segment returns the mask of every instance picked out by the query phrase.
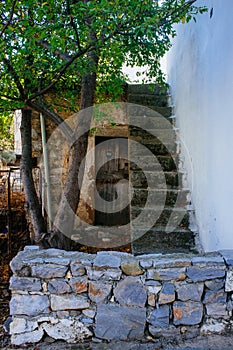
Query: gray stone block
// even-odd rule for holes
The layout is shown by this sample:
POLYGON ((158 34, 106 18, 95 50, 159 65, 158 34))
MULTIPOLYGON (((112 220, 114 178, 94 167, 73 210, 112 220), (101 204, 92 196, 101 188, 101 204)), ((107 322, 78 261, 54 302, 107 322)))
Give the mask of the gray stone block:
POLYGON ((147 299, 147 295, 145 287, 144 287, 139 279, 131 277, 127 277, 126 279, 119 282, 116 287, 114 291, 114 295, 117 301, 122 305, 133 306, 144 307, 147 299))
POLYGON ((70 259, 66 257, 61 256, 63 255, 60 255, 56 256, 46 256, 44 259, 44 263, 47 264, 49 263, 50 264, 60 265, 68 267, 70 263, 70 259))
POLYGON ((78 263, 71 263, 71 270, 72 276, 76 277, 78 276, 82 276, 86 274, 86 269, 82 264, 78 263))
POLYGON ((168 305, 163 305, 158 308, 154 309, 151 314, 149 319, 149 323, 153 326, 160 327, 166 327, 169 325, 170 309, 168 305))
POLYGON ((111 252, 98 252, 93 265, 96 268, 102 269, 109 268, 119 268, 119 267, 121 264, 121 258, 115 255, 111 254, 111 252))
POLYGON ((89 284, 88 295, 91 300, 96 303, 105 302, 109 297, 112 289, 112 285, 108 284, 99 283, 95 282, 90 282, 89 284))
POLYGON ((185 279, 186 277, 186 267, 181 267, 183 268, 171 268, 161 269, 157 269, 157 272, 160 278, 160 280, 165 281, 177 281, 181 280, 181 281, 185 279))
POLYGON ((81 341, 92 336, 92 334, 90 331, 83 323, 76 320, 68 319, 63 319, 59 320, 56 324, 46 323, 42 324, 42 328, 45 330, 48 335, 54 339, 60 339, 65 341, 69 343, 75 343, 79 341, 81 341))
POLYGON ((233 250, 221 250, 220 253, 223 258, 228 266, 231 267, 229 266, 233 266, 233 250))
POLYGON ((14 294, 11 299, 10 304, 10 314, 13 315, 21 315, 36 316, 44 313, 48 313, 50 304, 48 296, 42 295, 24 295, 14 294))
POLYGON ((164 283, 161 291, 159 295, 159 299, 158 302, 160 305, 165 304, 172 303, 175 299, 175 292, 174 285, 171 283, 164 283))
POLYGON ((44 278, 60 278, 65 277, 66 273, 68 269, 67 266, 52 264, 45 264, 41 265, 34 265, 31 267, 32 275, 33 277, 44 278))
POLYGON ((146 275, 146 279, 149 280, 161 281, 162 279, 155 268, 151 269, 148 269, 146 275))
POLYGON ((89 318, 94 318, 96 314, 96 309, 86 309, 82 311, 83 315, 89 318))
POLYGON ((182 282, 182 283, 176 285, 177 296, 179 300, 184 301, 189 301, 187 300, 196 301, 201 301, 202 295, 203 295, 204 285, 203 283, 195 283, 197 284, 190 283, 186 283, 182 282))
POLYGON ((100 304, 97 306, 96 325, 95 332, 95 336, 102 339, 111 340, 141 339, 144 335, 144 330, 146 322, 146 308, 126 307, 122 307, 118 305, 114 304, 100 304))
POLYGON ((146 286, 148 294, 153 294, 157 295, 161 290, 162 288, 162 284, 160 284, 159 281, 157 285, 148 285, 146 286))
POLYGON ((152 260, 148 259, 150 260, 140 260, 140 265, 143 269, 147 269, 151 267, 152 267, 152 260))
POLYGON ((51 307, 53 311, 64 310, 80 310, 89 308, 90 304, 88 301, 87 297, 83 296, 70 294, 58 295, 53 295, 52 293, 51 298, 51 307))
POLYGON ((204 304, 215 303, 219 303, 221 304, 226 303, 226 298, 227 296, 225 292, 220 290, 221 291, 206 291, 205 295, 204 296, 203 302, 204 304))
POLYGON ((10 280, 10 290, 18 291, 16 290, 26 291, 30 292, 31 291, 41 291, 42 287, 40 279, 27 277, 22 277, 12 276, 10 280))
POLYGON ((167 327, 155 327, 151 325, 149 327, 149 333, 155 338, 173 338, 178 337, 180 336, 180 332, 179 329, 171 325, 167 327))
POLYGON ((224 288, 225 282, 223 279, 216 279, 214 280, 210 280, 205 282, 205 286, 210 290, 217 291, 224 288))
POLYGON ((24 251, 35 251, 40 249, 39 246, 33 245, 27 245, 29 246, 24 246, 24 251))
POLYGON ((39 263, 43 263, 43 259, 41 257, 37 257, 40 252, 36 251, 21 251, 14 257, 10 263, 10 266, 12 271, 14 275, 22 276, 30 276, 29 262, 32 260, 34 261, 35 260, 39 262, 39 263), (32 253, 34 253, 33 255, 32 257, 32 253))
POLYGON ((173 257, 171 258, 158 258, 155 260, 154 261, 154 267, 158 269, 159 268, 163 269, 166 268, 180 268, 188 266, 192 265, 191 264, 191 258, 177 258, 173 257))
POLYGON ((105 270, 97 270, 88 267, 87 270, 87 274, 89 279, 92 280, 112 281, 119 281, 122 275, 122 270, 119 268, 113 268, 105 270))
POLYGON ((183 302, 177 301, 173 303, 173 308, 174 322, 173 320, 174 325, 196 325, 201 323, 203 315, 203 307, 202 303, 194 302, 183 302))
POLYGON ((201 334, 221 334, 225 332, 226 328, 226 322, 220 322, 216 320, 212 319, 209 319, 203 326, 202 324, 201 330, 201 334))
POLYGON ((211 304, 206 304, 206 312, 208 316, 215 318, 223 317, 223 318, 228 316, 227 309, 227 305, 224 303, 220 304, 215 303, 211 304))
POLYGON ((62 294, 67 293, 71 291, 71 287, 70 286, 66 281, 57 279, 52 279, 48 284, 48 291, 51 293, 62 294))
POLYGON ((72 291, 78 294, 81 293, 87 292, 88 286, 88 279, 84 276, 82 277, 75 277, 71 278, 68 282, 71 287, 72 291))
POLYGON ((214 279, 223 278, 225 275, 225 269, 206 267, 205 269, 204 267, 200 268, 195 266, 196 267, 188 267, 187 270, 187 276, 194 282, 199 282, 214 279))
POLYGON ((225 264, 222 256, 218 255, 214 256, 207 256, 193 257, 192 260, 192 265, 194 266, 198 265, 199 267, 212 266, 210 267, 217 266, 221 267, 221 266, 225 268, 225 264))
POLYGON ((148 286, 161 287, 160 290, 162 287, 162 286, 161 282, 160 282, 156 280, 146 280, 145 282, 145 286, 148 286))
POLYGON ((20 333, 31 332, 35 330, 38 326, 38 323, 35 321, 28 320, 24 318, 22 318, 14 317, 10 325, 10 334, 16 334, 20 333))
POLYGON ((39 342, 42 338, 44 334, 44 332, 42 329, 38 329, 31 332, 24 333, 18 334, 13 334, 11 337, 11 344, 19 346, 20 345, 24 345, 28 343, 35 343, 39 342))
POLYGON ((225 291, 228 292, 232 292, 233 290, 233 270, 228 270, 226 276, 225 287, 225 291))

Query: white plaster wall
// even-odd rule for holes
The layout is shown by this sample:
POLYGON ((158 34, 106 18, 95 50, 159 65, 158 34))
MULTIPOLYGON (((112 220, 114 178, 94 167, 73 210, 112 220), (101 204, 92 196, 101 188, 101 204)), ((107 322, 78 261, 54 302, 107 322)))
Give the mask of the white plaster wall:
MULTIPOLYGON (((167 57, 168 65, 168 81, 171 85, 177 120, 177 125, 180 129, 181 136, 188 149, 191 159, 193 171, 193 183, 192 200, 196 213, 196 217, 202 243, 205 250, 210 251, 221 249, 233 249, 233 0, 198 0, 197 5, 207 5, 209 9, 208 13, 198 16, 197 23, 181 24, 177 25, 178 34, 174 41, 174 45, 167 57), (210 19, 210 11, 213 7, 213 15, 210 19)), ((189 169, 189 184, 191 187, 191 173, 189 169)))

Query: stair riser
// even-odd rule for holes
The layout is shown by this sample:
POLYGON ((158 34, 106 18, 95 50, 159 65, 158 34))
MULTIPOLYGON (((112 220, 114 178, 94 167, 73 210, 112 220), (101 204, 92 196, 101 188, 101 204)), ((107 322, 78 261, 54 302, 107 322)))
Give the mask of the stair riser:
POLYGON ((128 94, 142 94, 161 95, 167 95, 167 88, 162 88, 161 86, 154 84, 141 84, 143 85, 135 84, 131 84, 129 85, 128 86, 128 94))
POLYGON ((138 127, 150 132, 150 130, 168 130, 166 129, 172 130, 172 126, 169 120, 168 120, 159 114, 158 115, 155 111, 154 113, 155 115, 151 117, 137 116, 133 116, 133 115, 129 117, 129 129, 138 127))
POLYGON ((185 232, 177 232, 175 231, 170 233, 155 231, 149 231, 138 239, 133 241, 133 252, 135 255, 140 254, 147 254, 159 252, 162 253, 185 252, 189 252, 194 249, 195 241, 193 233, 189 231, 185 232))
MULTIPOLYGON (((132 207, 131 208, 131 220, 133 220, 141 214, 140 218, 140 222, 136 224, 138 228, 143 227, 145 227, 149 222, 153 222, 154 219, 155 221, 153 227, 164 227, 169 223, 169 227, 173 227, 174 229, 181 225, 182 226, 186 226, 186 228, 189 224, 189 216, 186 210, 181 211, 181 210, 178 211, 174 209, 165 209, 161 212, 156 210, 157 209, 143 209, 132 207), (172 222, 169 222, 170 217, 173 213, 172 222)), ((132 222, 133 226, 135 225, 132 222)))
POLYGON ((164 190, 159 191, 155 190, 151 190, 151 195, 147 203, 148 192, 147 190, 135 189, 134 188, 133 197, 131 203, 132 207, 133 206, 145 207, 145 203, 148 207, 164 206, 163 205, 167 207, 174 206, 178 198, 179 202, 179 206, 183 205, 184 206, 188 204, 187 197, 188 192, 186 191, 176 192, 178 191, 168 191, 164 190), (178 193, 179 195, 179 200, 178 197, 178 193))
POLYGON ((131 115, 133 119, 135 116, 150 117, 156 117, 156 111, 159 115, 157 115, 159 117, 160 114, 160 119, 161 117, 162 116, 172 123, 172 119, 168 118, 172 115, 172 108, 170 107, 161 107, 152 105, 148 106, 144 106, 140 104, 135 104, 129 103, 128 106, 128 110, 129 120, 130 122, 131 115))
POLYGON ((146 189, 148 186, 148 182, 153 183, 155 184, 157 189, 175 189, 179 188, 179 187, 181 183, 181 176, 183 176, 177 173, 173 172, 169 173, 161 172, 155 173, 157 172, 148 172, 138 171, 134 171, 130 173, 130 180, 133 187, 136 188, 146 189))
MULTIPOLYGON (((139 137, 138 139, 134 140, 138 142, 142 145, 146 147, 146 149, 140 149, 140 153, 141 155, 146 154, 144 155, 148 154, 147 148, 152 154, 159 155, 164 155, 175 154, 177 148, 175 143, 167 145, 161 144, 163 143, 159 143, 153 142, 155 143, 148 143, 145 139, 144 143, 139 137)), ((132 151, 134 156, 134 154, 137 152, 132 151)), ((131 148, 130 151, 131 153, 131 148)), ((139 153, 138 151, 137 153, 139 153)))
MULTIPOLYGON (((138 164, 139 165, 143 165, 143 170, 164 171, 177 171, 177 167, 178 159, 177 157, 167 156, 162 156, 160 155, 156 156, 156 159, 149 157, 147 157, 148 153, 148 150, 142 150, 139 155, 136 150, 130 149, 129 159, 131 160, 134 159, 134 163, 138 164), (150 160, 150 165, 149 163, 150 160)), ((131 171, 139 169, 138 168, 138 166, 132 163, 131 162, 130 167, 131 171)))
POLYGON ((176 133, 172 128, 168 129, 157 129, 154 125, 150 125, 149 129, 144 128, 143 122, 141 126, 140 124, 139 127, 135 126, 129 126, 129 137, 134 140, 137 141, 143 140, 143 142, 147 141, 158 142, 163 142, 168 143, 170 144, 175 142, 177 137, 176 133))
POLYGON ((167 107, 167 96, 165 95, 155 95, 139 94, 141 95, 133 94, 129 94, 128 97, 128 102, 130 103, 134 103, 146 106, 150 106, 167 107))

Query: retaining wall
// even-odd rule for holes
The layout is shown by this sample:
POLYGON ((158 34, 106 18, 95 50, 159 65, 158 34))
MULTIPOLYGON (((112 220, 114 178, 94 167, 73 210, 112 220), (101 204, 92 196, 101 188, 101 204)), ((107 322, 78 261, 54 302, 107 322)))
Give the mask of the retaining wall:
POLYGON ((149 336, 153 338, 164 337, 194 337, 201 333, 221 333, 231 331, 232 323, 233 275, 233 251, 225 251, 204 255, 193 255, 177 254, 169 255, 153 254, 134 257, 130 254, 117 252, 100 252, 94 255, 78 252, 69 252, 55 249, 39 250, 38 247, 30 246, 16 256, 11 263, 11 268, 13 272, 10 283, 12 294, 10 305, 10 312, 12 316, 12 321, 10 325, 11 343, 17 345, 40 341, 45 334, 55 339, 62 339, 70 343, 74 343, 90 338, 97 338, 102 341, 141 339, 149 336))

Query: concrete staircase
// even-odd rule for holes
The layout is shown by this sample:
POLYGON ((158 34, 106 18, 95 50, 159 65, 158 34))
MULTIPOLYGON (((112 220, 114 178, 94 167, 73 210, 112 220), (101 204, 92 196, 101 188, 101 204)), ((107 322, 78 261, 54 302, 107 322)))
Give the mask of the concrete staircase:
POLYGON ((130 125, 129 130, 130 180, 132 185, 131 192, 132 197, 131 204, 131 223, 133 240, 132 245, 132 250, 133 254, 165 253, 186 252, 195 251, 195 234, 189 228, 189 203, 188 198, 190 194, 188 190, 183 187, 183 175, 179 170, 179 159, 177 134, 173 125, 172 110, 168 105, 168 94, 159 87, 155 85, 151 86, 147 85, 128 85, 128 101, 129 105, 128 112, 130 125), (140 147, 141 144, 146 147, 140 147))

